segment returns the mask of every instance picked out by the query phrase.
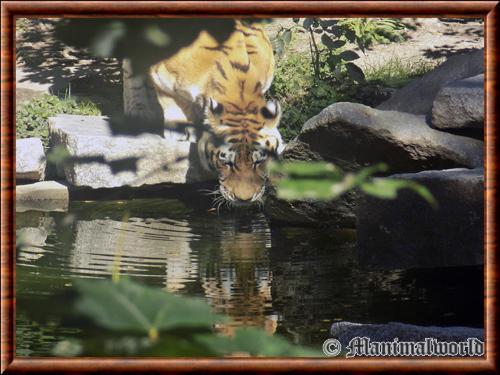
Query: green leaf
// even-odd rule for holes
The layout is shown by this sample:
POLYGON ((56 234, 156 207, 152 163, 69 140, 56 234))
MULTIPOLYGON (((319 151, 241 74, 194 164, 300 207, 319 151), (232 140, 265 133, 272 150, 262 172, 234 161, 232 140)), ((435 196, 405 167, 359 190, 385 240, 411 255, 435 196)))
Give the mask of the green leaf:
POLYGON ((373 175, 380 172, 386 172, 388 171, 388 167, 385 163, 380 163, 375 165, 363 168, 357 172, 356 177, 357 182, 360 183, 362 182, 373 175))
POLYGON ((321 36, 321 40, 323 44, 327 47, 331 49, 336 49, 342 47, 346 42, 342 40, 335 40, 335 42, 332 38, 325 34, 324 34, 321 36))
POLYGON ((320 19, 319 22, 321 26, 321 27, 325 28, 336 25, 338 21, 336 20, 326 20, 320 19))
POLYGON ((327 59, 327 63, 331 70, 332 71, 334 71, 337 66, 341 61, 340 57, 337 55, 330 55, 327 59))
POLYGON ((353 30, 347 29, 349 30, 345 30, 344 34, 348 41, 352 43, 356 41, 356 34, 353 30))
POLYGON ((377 178, 367 182, 365 182, 360 185, 361 189, 366 193, 373 196, 384 199, 392 199, 396 198, 399 190, 404 189, 410 189, 414 191, 427 201, 433 208, 437 208, 437 203, 435 199, 428 189, 424 186, 415 182, 402 179, 384 178, 377 178))
POLYGON ((153 24, 145 28, 145 38, 153 44, 159 47, 165 47, 170 44, 171 40, 171 37, 161 29, 158 25, 153 24))
POLYGON ((339 195, 334 188, 335 183, 325 179, 283 179, 278 182, 277 187, 278 197, 282 199, 293 201, 294 200, 306 199, 329 200, 334 198, 339 195))
POLYGON ((348 72, 352 79, 360 83, 365 82, 365 76, 363 72, 358 66, 351 62, 347 62, 349 63, 346 63, 346 68, 348 72))
POLYGON ((339 37, 343 35, 344 31, 343 27, 337 26, 336 25, 331 27, 326 30, 328 33, 332 34, 337 37, 339 37))
POLYGON ((339 168, 334 165, 330 163, 324 162, 288 162, 284 163, 274 163, 270 165, 270 172, 275 173, 282 173, 294 176, 306 177, 325 176, 339 178, 342 176, 342 172, 339 168))
POLYGON ((318 357, 323 357, 322 352, 298 346, 293 345, 283 338, 278 336, 271 336, 261 329, 252 328, 237 329, 233 338, 208 336, 200 337, 199 340, 209 347, 216 349, 219 355, 226 355, 230 354, 237 355, 266 356, 281 357, 285 356, 318 357))
POLYGON ((359 55, 355 53, 356 52, 349 50, 348 50, 341 52, 339 55, 340 58, 345 61, 351 61, 355 60, 359 58, 359 55))
POLYGON ((302 25, 305 29, 309 29, 313 24, 314 20, 312 19, 306 18, 305 20, 304 18, 303 25, 302 25))
POLYGON ((81 298, 77 301, 76 308, 79 312, 87 316, 103 327, 112 330, 118 330, 145 333, 154 338, 160 331, 184 328, 198 328, 211 329, 214 323, 226 320, 223 316, 213 314, 209 306, 202 299, 175 296, 162 290, 149 287, 132 281, 123 277, 118 283, 107 280, 80 279, 74 281, 75 285, 81 294, 81 298))
POLYGON ((98 33, 94 38, 91 43, 91 47, 97 56, 104 57, 113 55, 116 46, 119 40, 124 36, 126 31, 124 23, 120 21, 114 21, 109 24, 108 28, 98 33))
POLYGON ((55 344, 54 348, 52 350, 52 355, 60 357, 72 357, 77 356, 81 354, 83 350, 82 344, 79 340, 75 339, 66 339, 55 344))

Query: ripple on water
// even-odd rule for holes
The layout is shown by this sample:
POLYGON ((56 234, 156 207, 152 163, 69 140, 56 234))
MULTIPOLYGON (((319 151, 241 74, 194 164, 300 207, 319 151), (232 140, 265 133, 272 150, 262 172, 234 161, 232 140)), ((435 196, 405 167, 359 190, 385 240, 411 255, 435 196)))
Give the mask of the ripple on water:
POLYGON ((187 207, 178 201, 165 199, 143 199, 120 203, 112 202, 71 203, 68 213, 25 212, 16 214, 16 233, 25 240, 25 245, 17 249, 16 287, 19 355, 47 355, 54 340, 75 336, 71 332, 75 323, 70 306, 74 301, 73 281, 77 278, 108 278, 118 263, 120 273, 175 293, 204 297, 217 311, 229 315, 233 322, 217 328, 229 333, 237 326, 258 326, 272 332, 284 333, 298 343, 322 342, 328 335, 328 328, 332 321, 347 320, 364 322, 391 321, 438 324, 463 324, 472 321, 482 321, 482 271, 465 272, 431 271, 425 273, 401 271, 369 272, 357 268, 354 233, 346 231, 324 231, 312 228, 271 228, 262 213, 226 213, 219 215, 187 207), (37 321, 52 329, 40 334, 37 321), (470 303, 466 306, 456 304, 466 296, 470 303), (435 282, 437 272, 440 281, 435 282))

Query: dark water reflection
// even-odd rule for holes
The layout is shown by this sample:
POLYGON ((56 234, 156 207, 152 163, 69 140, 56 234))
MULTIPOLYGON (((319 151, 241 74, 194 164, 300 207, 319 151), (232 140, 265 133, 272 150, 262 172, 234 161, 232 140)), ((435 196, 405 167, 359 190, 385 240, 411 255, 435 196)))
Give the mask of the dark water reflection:
POLYGON ((483 286, 482 268, 456 268, 436 270, 373 272, 360 270, 357 265, 355 232, 322 230, 311 228, 271 228, 263 215, 257 212, 226 213, 220 215, 188 207, 176 200, 145 199, 122 202, 73 202, 68 213, 25 212, 17 214, 17 234, 30 244, 17 251, 17 356, 47 356, 56 342, 70 338, 96 337, 100 334, 85 321, 74 315, 71 307, 75 299, 72 283, 76 277, 108 278, 114 267, 120 266, 120 273, 178 294, 202 296, 219 312, 229 315, 233 319, 228 331, 237 326, 257 326, 286 336, 297 343, 319 346, 327 336, 332 321, 343 320, 372 323, 394 321, 430 325, 450 325, 483 326, 483 286))

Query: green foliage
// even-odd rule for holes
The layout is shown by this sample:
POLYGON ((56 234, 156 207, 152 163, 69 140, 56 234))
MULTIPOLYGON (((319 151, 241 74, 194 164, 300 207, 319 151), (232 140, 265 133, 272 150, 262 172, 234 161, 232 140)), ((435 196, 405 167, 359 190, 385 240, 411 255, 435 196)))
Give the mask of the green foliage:
POLYGON ((148 334, 151 338, 157 338, 158 332, 184 328, 210 329, 217 321, 224 321, 224 317, 212 314, 209 307, 200 299, 177 296, 163 291, 138 284, 126 278, 115 283, 108 280, 91 280, 85 279, 75 280, 75 285, 82 295, 76 306, 77 311, 89 316, 98 324, 108 329, 148 334))
POLYGON ((288 28, 281 27, 273 41, 273 45, 277 60, 274 82, 270 92, 281 101, 283 108, 283 115, 281 123, 281 131, 285 140, 289 140, 297 134, 306 120, 315 115, 332 103, 345 100, 352 100, 359 88, 366 83, 365 72, 354 63, 360 56, 348 46, 356 45, 363 51, 373 43, 383 43, 402 40, 402 31, 405 27, 401 22, 391 19, 361 19, 357 18, 336 20, 330 19, 302 19, 294 18, 294 25, 288 28), (297 53, 286 53, 298 33, 308 34, 309 46, 309 56, 297 53))
POLYGON ((336 24, 350 40, 356 43, 360 49, 364 52, 366 48, 378 43, 387 44, 391 42, 400 42, 404 40, 403 33, 402 33, 406 28, 403 22, 397 19, 365 18, 347 18, 339 20, 337 24, 336 24))
POLYGON ((415 78, 423 75, 436 68, 437 64, 435 61, 431 61, 421 58, 403 58, 395 56, 387 60, 380 61, 375 63, 368 61, 365 64, 365 72, 367 80, 373 82, 380 82, 390 87, 398 88, 402 87, 415 78))
POLYGON ((351 84, 364 82, 364 76, 361 70, 352 61, 359 58, 358 54, 352 50, 346 49, 346 42, 355 42, 356 38, 348 27, 339 25, 336 20, 313 19, 304 19, 302 23, 295 21, 296 27, 301 28, 309 35, 309 40, 311 63, 314 70, 314 76, 318 79, 331 82, 336 85, 340 85, 347 81, 351 84), (318 36, 321 42, 317 41, 318 36))
POLYGON ((280 131, 285 140, 287 141, 295 137, 307 120, 317 114, 326 107, 335 102, 348 99, 351 94, 349 85, 333 85, 329 82, 314 78, 313 69, 310 61, 306 56, 299 54, 290 54, 277 61, 274 80, 270 90, 271 95, 277 98, 280 102, 283 109, 283 113, 280 125, 280 131))
MULTIPOLYGON (((212 313, 209 306, 201 299, 174 295, 162 290, 143 285, 123 277, 120 281, 83 279, 75 280, 75 284, 81 296, 76 305, 76 310, 107 330, 117 331, 123 334, 123 338, 115 340, 113 344, 115 351, 121 351, 126 344, 129 355, 182 356, 228 356, 232 355, 255 356, 321 356, 321 353, 294 345, 279 337, 270 336, 261 329, 251 328, 237 329, 233 337, 220 336, 213 332, 213 324, 228 321, 225 316, 212 313), (137 336, 125 336, 132 334, 137 336)), ((58 342, 53 351, 55 355, 68 356, 85 353, 85 343, 78 340, 58 342)))
POLYGON ((73 99, 62 99, 56 96, 47 94, 28 102, 19 105, 16 110, 16 137, 20 138, 37 137, 41 138, 45 148, 48 144, 48 118, 60 114, 91 115, 100 115, 100 111, 95 104, 89 101, 77 101, 73 99))
POLYGON ((236 331, 234 337, 230 338, 214 335, 206 335, 200 338, 200 341, 204 343, 215 351, 217 355, 221 355, 225 356, 243 354, 253 356, 267 356, 278 357, 299 356, 301 357, 322 356, 321 352, 293 345, 283 338, 278 336, 271 336, 261 329, 253 328, 241 328, 236 331))
POLYGON ((331 163, 323 162, 287 162, 272 164, 270 168, 271 177, 276 185, 278 197, 289 201, 304 199, 329 200, 334 199, 351 190, 358 188, 365 193, 383 199, 395 199, 400 189, 411 189, 427 201, 432 207, 436 208, 437 204, 434 198, 427 188, 413 181, 390 178, 373 178, 374 174, 387 171, 387 165, 379 164, 362 169, 355 173, 346 173, 331 163))

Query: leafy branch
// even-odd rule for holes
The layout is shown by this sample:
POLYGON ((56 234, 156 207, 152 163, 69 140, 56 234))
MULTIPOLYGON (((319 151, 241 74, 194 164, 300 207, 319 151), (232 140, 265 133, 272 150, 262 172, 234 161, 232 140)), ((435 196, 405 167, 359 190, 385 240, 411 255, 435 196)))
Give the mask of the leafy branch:
POLYGON ((279 198, 291 201, 303 199, 330 200, 335 199, 356 188, 369 195, 384 199, 395 199, 400 189, 409 189, 418 194, 430 204, 433 208, 437 208, 437 203, 428 189, 424 186, 412 181, 402 179, 374 177, 377 173, 388 171, 388 166, 382 163, 362 169, 355 173, 351 172, 345 172, 333 164, 326 162, 275 162, 270 167, 271 180, 277 189, 277 194, 279 198))
MULTIPOLYGON (((214 324, 228 323, 228 317, 211 312, 211 307, 201 299, 174 295, 163 290, 140 284, 128 278, 120 278, 120 281, 85 279, 75 280, 75 285, 80 294, 75 309, 106 330, 135 335, 127 339, 135 338, 133 355, 180 356, 321 356, 320 352, 291 344, 283 338, 269 335, 261 329, 253 328, 245 328, 237 329, 231 338, 214 333, 214 324), (149 339, 144 343, 144 335, 149 339)), ((54 355, 65 356, 86 353, 85 343, 79 340, 58 342, 54 349, 54 355)), ((115 339, 115 347, 120 347, 120 339, 115 339)))

